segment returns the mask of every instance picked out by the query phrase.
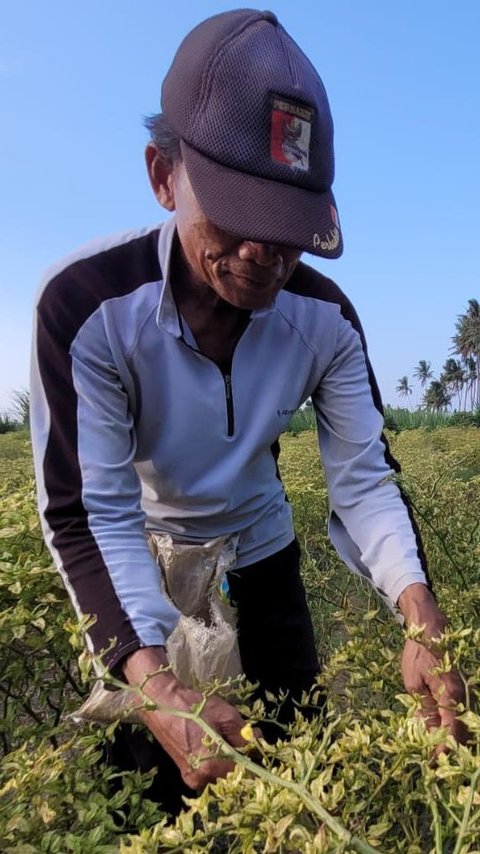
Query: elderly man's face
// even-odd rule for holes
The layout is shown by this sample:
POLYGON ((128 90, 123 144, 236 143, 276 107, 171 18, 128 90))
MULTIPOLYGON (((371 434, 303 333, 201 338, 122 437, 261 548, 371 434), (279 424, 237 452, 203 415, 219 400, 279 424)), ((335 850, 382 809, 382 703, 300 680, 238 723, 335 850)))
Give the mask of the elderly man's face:
POLYGON ((181 161, 171 169, 168 181, 171 203, 167 204, 156 194, 160 202, 169 209, 176 211, 177 228, 184 261, 197 284, 206 285, 225 301, 240 309, 259 309, 268 307, 293 273, 301 254, 299 250, 282 245, 259 243, 242 239, 219 228, 206 218, 195 196, 184 165, 181 161))

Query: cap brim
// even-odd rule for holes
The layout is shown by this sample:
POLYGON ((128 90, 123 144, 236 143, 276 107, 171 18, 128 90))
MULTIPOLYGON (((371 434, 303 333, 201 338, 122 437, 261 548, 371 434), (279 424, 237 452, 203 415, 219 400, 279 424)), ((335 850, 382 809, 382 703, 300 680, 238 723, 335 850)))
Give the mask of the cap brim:
POLYGON ((206 217, 220 228, 249 240, 291 246, 321 257, 334 259, 339 257, 343 250, 342 234, 338 224, 335 199, 331 190, 320 193, 233 170, 209 159, 181 140, 181 149, 188 176, 196 197, 206 217))

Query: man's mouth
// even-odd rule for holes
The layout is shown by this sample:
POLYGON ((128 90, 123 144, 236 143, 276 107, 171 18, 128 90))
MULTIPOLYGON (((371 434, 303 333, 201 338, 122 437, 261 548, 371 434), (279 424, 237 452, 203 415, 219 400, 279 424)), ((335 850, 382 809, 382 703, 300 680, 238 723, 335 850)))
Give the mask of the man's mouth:
POLYGON ((247 268, 240 268, 233 265, 225 265, 222 270, 222 275, 229 274, 235 278, 245 282, 248 286, 263 288, 276 287, 281 280, 283 275, 283 268, 280 264, 272 267, 265 268, 259 267, 253 270, 251 267, 247 268))
POLYGON ((276 286, 280 277, 273 277, 272 276, 266 277, 254 277, 247 275, 236 273, 232 271, 232 275, 237 279, 239 279, 247 283, 247 285, 257 288, 267 288, 276 286))
POLYGON ((213 263, 213 270, 219 278, 231 277, 237 280, 240 286, 255 289, 267 290, 273 288, 277 288, 283 279, 285 270, 283 263, 278 263, 271 266, 250 265, 230 263, 223 259, 219 259, 213 263))

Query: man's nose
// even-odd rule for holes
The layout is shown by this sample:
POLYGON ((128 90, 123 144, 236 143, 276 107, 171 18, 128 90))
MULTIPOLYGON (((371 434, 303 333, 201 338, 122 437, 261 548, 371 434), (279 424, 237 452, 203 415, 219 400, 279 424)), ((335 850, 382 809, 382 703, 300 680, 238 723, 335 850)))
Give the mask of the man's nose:
POLYGON ((257 242, 246 240, 241 243, 238 252, 239 258, 242 260, 252 261, 260 266, 268 267, 277 264, 283 260, 278 246, 273 244, 257 242))

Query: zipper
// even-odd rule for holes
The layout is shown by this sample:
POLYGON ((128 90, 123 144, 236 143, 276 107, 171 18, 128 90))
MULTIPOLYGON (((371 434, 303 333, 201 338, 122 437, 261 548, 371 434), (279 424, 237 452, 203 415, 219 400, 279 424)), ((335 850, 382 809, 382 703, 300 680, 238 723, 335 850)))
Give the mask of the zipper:
POLYGON ((220 367, 214 360, 203 354, 197 349, 191 346, 184 338, 182 329, 182 336, 180 340, 190 350, 205 359, 211 362, 221 373, 224 380, 227 417, 227 436, 231 438, 234 434, 235 425, 234 424, 234 412, 232 386, 231 374, 229 373, 225 374, 220 367))
POLYGON ((227 413, 227 435, 230 437, 234 435, 234 415, 233 400, 231 376, 230 374, 223 374, 225 386, 226 403, 227 413))

